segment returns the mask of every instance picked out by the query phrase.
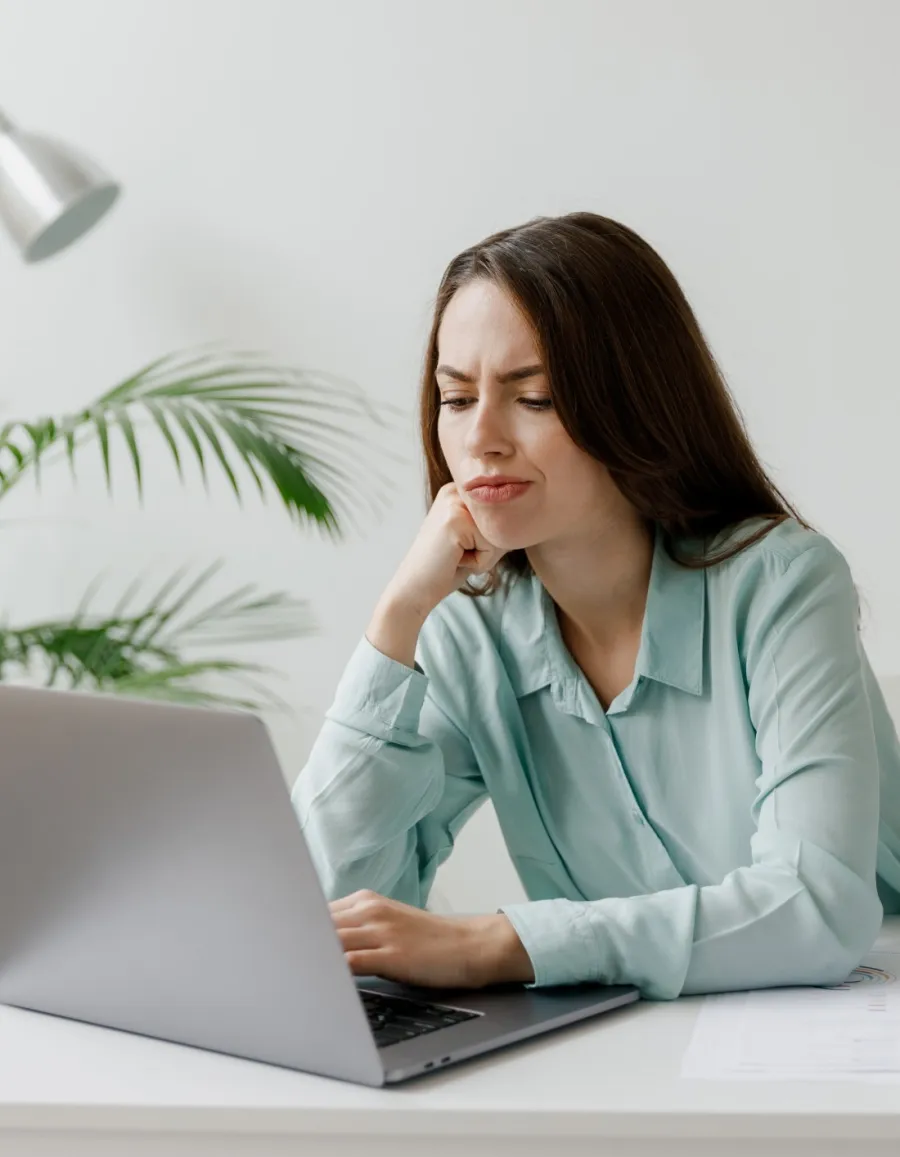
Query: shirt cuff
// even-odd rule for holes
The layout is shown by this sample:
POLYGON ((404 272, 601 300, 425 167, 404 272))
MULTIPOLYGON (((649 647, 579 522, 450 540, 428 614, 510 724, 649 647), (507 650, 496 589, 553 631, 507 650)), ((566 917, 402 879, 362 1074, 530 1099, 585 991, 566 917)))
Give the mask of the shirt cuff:
POLYGON ((418 724, 429 680, 421 668, 413 669, 383 654, 363 636, 351 656, 336 689, 333 704, 326 714, 326 718, 363 731, 389 742, 409 743, 418 739, 418 724))
POLYGON ((604 952, 596 934, 596 921, 590 920, 585 904, 561 899, 551 899, 504 906, 498 909, 510 920, 530 959, 536 977, 528 988, 596 982, 604 983, 604 952))

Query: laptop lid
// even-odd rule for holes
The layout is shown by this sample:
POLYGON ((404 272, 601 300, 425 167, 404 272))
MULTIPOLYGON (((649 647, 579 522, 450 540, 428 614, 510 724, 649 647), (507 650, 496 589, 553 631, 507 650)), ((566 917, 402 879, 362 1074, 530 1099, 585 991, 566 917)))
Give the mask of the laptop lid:
POLYGON ((0 702, 0 1002, 373 1085, 384 1082, 382 1066, 265 725, 251 713, 146 701, 105 694, 1 686, 0 702))

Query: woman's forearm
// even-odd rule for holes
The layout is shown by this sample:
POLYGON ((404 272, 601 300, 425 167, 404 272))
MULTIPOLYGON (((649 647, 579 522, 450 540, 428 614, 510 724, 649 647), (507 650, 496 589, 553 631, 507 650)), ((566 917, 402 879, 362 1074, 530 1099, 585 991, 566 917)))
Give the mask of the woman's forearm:
POLYGON ((414 668, 416 647, 424 618, 418 610, 388 594, 379 601, 366 632, 367 639, 382 654, 410 668, 414 668))

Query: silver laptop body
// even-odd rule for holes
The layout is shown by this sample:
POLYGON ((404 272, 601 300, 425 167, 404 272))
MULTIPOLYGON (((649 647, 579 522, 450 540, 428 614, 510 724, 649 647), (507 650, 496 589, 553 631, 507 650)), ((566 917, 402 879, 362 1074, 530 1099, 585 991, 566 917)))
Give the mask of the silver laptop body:
POLYGON ((609 1010, 638 999, 637 989, 591 985, 531 990, 519 985, 477 990, 414 989, 371 978, 354 978, 348 968, 265 724, 251 713, 130 699, 113 695, 1 686, 0 708, 0 1002, 373 1086, 400 1081, 609 1010), (472 1014, 466 1020, 378 1048, 360 991, 399 995, 472 1014))

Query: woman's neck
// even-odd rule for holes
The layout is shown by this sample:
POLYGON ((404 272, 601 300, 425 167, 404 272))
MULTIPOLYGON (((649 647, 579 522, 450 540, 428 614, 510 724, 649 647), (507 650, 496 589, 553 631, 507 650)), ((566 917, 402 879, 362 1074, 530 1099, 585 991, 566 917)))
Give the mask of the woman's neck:
POLYGON ((594 650, 610 651, 621 641, 640 633, 648 594, 654 547, 653 532, 635 512, 625 517, 608 523, 594 534, 575 541, 551 541, 527 550, 529 562, 556 605, 564 635, 578 640, 594 650))

